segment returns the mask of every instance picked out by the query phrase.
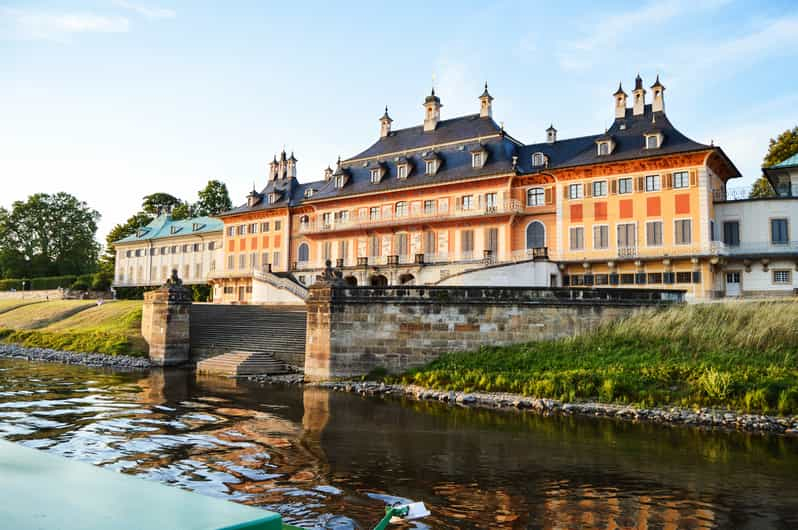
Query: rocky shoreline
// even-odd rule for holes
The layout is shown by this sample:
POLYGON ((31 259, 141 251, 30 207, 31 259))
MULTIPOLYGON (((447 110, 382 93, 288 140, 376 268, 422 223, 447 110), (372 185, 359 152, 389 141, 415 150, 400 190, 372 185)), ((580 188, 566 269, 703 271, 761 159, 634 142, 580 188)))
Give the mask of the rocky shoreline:
POLYGON ((111 355, 92 353, 71 352, 42 348, 28 348, 15 344, 0 344, 0 358, 8 358, 32 361, 51 362, 92 367, 105 367, 123 370, 141 370, 148 369, 152 366, 148 358, 120 355, 111 355))
POLYGON ((706 408, 692 409, 673 407, 643 409, 631 406, 592 402, 566 403, 554 399, 535 398, 509 393, 472 393, 436 390, 413 385, 388 384, 377 382, 335 381, 304 383, 301 373, 279 376, 258 376, 249 379, 265 383, 298 384, 363 395, 406 398, 422 401, 435 401, 457 406, 499 409, 514 409, 544 415, 576 415, 611 418, 633 422, 647 422, 668 425, 678 425, 708 429, 733 430, 756 433, 765 433, 798 436, 798 416, 777 416, 754 414, 744 414, 727 410, 706 408))

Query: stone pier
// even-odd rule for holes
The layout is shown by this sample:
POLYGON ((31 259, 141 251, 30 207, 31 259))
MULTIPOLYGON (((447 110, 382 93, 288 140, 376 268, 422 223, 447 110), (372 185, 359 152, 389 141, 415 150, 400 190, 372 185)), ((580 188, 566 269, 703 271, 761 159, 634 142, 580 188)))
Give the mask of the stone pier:
POLYGON ((183 286, 181 281, 177 276, 177 271, 173 271, 172 276, 165 285, 156 290, 145 293, 142 315, 142 334, 149 347, 149 358, 155 364, 161 366, 173 366, 186 363, 190 358, 190 320, 192 300, 191 290, 183 286))

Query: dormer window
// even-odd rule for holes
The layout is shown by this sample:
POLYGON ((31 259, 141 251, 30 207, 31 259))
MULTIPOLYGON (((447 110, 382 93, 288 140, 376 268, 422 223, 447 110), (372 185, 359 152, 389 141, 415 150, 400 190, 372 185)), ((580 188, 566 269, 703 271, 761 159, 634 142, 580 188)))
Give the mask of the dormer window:
POLYGON ((315 191, 311 188, 307 188, 304 193, 304 197, 307 198, 309 198, 313 196, 314 192, 315 191))
POLYGON ((660 147, 661 143, 662 135, 658 133, 656 134, 649 134, 645 135, 645 145, 646 149, 656 149, 660 147))
POLYGON ((543 166, 545 162, 545 156, 542 152, 538 152, 533 154, 532 160, 533 166, 538 167, 543 166))
POLYGON ((334 179, 334 184, 337 189, 341 189, 344 187, 345 181, 345 175, 340 174, 342 175, 336 175, 334 179))
POLYGON ((406 164, 401 164, 397 166, 397 178, 402 180, 407 178, 407 169, 408 169, 406 164))
POLYGON ((485 165, 487 158, 488 153, 484 146, 481 145, 471 150, 472 162, 472 168, 481 168, 485 165))
POLYGON ((370 175, 370 179, 372 184, 376 184, 380 182, 381 177, 379 168, 376 168, 371 170, 370 175))
POLYGON ((197 231, 201 230, 206 225, 199 223, 193 223, 192 226, 192 231, 196 232, 197 231))
POLYGON ((432 160, 428 160, 427 162, 426 160, 426 174, 429 175, 433 175, 436 171, 436 161, 432 160))
POLYGON ((170 232, 171 234, 175 234, 179 232, 181 229, 181 227, 173 225, 172 227, 171 225, 170 232))
POLYGON ((268 194, 268 204, 272 204, 276 203, 279 199, 279 194, 275 192, 272 192, 268 194))
POLYGON ((611 142, 609 141, 603 141, 598 143, 598 155, 601 156, 609 155, 611 151, 611 142))

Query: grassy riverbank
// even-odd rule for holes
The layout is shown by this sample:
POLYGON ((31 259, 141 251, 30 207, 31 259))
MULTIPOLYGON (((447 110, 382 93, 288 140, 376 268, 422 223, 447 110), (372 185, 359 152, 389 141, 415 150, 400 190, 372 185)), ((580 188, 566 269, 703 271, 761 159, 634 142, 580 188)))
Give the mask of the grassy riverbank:
POLYGON ((433 388, 466 391, 511 392, 566 401, 593 400, 649 406, 722 406, 738 410, 787 414, 798 413, 798 301, 775 302, 737 302, 683 306, 657 311, 644 311, 624 321, 603 327, 590 334, 562 340, 501 347, 484 348, 476 352, 448 354, 423 367, 389 379, 395 382, 410 383, 433 388))
POLYGON ((140 333, 141 319, 141 301, 118 301, 108 302, 98 307, 94 301, 54 301, 33 303, 14 308, 0 314, 0 340, 11 343, 17 343, 27 347, 42 347, 68 351, 91 352, 110 354, 144 355, 147 350, 146 345, 140 333))

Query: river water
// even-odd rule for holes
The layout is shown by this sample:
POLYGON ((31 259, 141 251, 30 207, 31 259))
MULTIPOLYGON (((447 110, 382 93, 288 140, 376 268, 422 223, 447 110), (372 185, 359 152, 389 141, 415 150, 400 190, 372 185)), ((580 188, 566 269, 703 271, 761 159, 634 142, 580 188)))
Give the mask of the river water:
POLYGON ((386 504, 402 500, 425 501, 433 515, 406 528, 798 528, 798 439, 629 424, 605 419, 537 416, 529 413, 476 410, 439 404, 364 397, 315 389, 251 384, 212 378, 202 379, 187 371, 123 373, 71 366, 0 360, 0 436, 31 447, 199 492, 280 512, 288 522, 311 528, 369 528, 380 518, 386 504))

